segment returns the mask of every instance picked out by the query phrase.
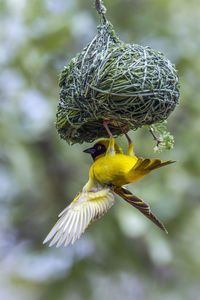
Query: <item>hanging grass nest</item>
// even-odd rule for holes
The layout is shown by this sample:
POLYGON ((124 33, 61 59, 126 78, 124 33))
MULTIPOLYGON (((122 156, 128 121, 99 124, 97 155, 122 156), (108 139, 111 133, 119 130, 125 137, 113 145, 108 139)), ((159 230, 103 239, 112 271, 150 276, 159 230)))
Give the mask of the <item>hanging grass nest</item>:
POLYGON ((56 127, 61 137, 69 143, 76 143, 91 142, 98 138, 107 137, 107 133, 102 124, 104 120, 115 120, 109 127, 115 137, 121 134, 120 126, 126 126, 126 130, 135 130, 144 125, 149 125, 160 122, 167 119, 178 103, 179 95, 179 82, 177 72, 173 64, 161 53, 154 50, 149 47, 144 47, 136 44, 130 45, 119 40, 115 33, 111 24, 107 21, 98 28, 98 34, 87 46, 82 52, 72 59, 68 66, 64 68, 60 76, 60 102, 58 107, 56 127))

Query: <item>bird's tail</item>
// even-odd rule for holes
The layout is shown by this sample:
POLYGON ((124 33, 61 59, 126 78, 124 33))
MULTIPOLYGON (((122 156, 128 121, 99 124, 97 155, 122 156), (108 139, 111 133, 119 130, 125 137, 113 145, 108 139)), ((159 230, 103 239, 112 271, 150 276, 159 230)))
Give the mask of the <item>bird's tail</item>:
POLYGON ((150 208, 148 204, 144 202, 140 199, 131 193, 130 191, 123 187, 115 187, 117 186, 113 187, 115 193, 116 193, 126 201, 136 208, 148 218, 153 222, 162 230, 166 233, 168 233, 168 232, 165 227, 159 219, 152 213, 150 208))
POLYGON ((160 159, 138 158, 137 162, 136 163, 130 171, 128 172, 127 177, 127 182, 133 182, 138 180, 142 178, 148 174, 155 169, 168 165, 173 163, 176 162, 171 160, 162 162, 160 159))

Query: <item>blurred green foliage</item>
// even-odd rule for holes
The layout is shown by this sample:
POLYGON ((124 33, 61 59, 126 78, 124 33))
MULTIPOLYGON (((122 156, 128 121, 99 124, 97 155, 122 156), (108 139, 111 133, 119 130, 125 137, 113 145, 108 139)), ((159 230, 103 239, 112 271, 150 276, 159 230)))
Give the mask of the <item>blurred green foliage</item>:
MULTIPOLYGON (((101 220, 91 225, 82 238, 71 247, 58 249, 42 245, 42 241, 51 227, 57 219, 57 214, 69 203, 87 180, 89 168, 92 162, 82 151, 87 145, 79 145, 69 146, 59 138, 54 126, 56 109, 59 97, 58 76, 64 65, 92 39, 96 32, 96 26, 98 19, 93 0, 54 0, 0 0, 0 22, 1 32, 0 63, 1 67, 0 86, 0 209, 1 213, 0 224, 1 245, 0 250, 1 267, 0 282, 0 298, 4 299, 71 300, 87 299, 92 300, 106 299, 169 300, 198 300, 200 292, 200 240, 198 236, 200 228, 199 186, 200 166, 199 146, 200 124, 199 82, 200 74, 200 28, 199 24, 200 12, 200 2, 196 0, 105 0, 107 15, 122 40, 150 46, 155 49, 163 52, 175 63, 180 75, 181 83, 181 94, 180 105, 169 119, 168 126, 175 139, 175 149, 158 155, 163 159, 174 159, 178 162, 172 166, 156 171, 136 184, 131 190, 151 204, 151 208, 165 224, 169 232, 168 237, 164 234, 129 205, 118 198, 114 206, 101 220)), ((154 143, 147 131, 141 129, 132 134, 137 155, 155 157, 153 150, 154 143)), ((125 147, 127 142, 120 138, 119 143, 125 147)))

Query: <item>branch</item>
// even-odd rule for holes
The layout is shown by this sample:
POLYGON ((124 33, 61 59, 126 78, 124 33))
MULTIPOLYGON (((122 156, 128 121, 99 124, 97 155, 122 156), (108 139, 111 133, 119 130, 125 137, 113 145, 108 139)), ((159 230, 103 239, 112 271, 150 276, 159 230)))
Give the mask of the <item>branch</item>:
POLYGON ((95 4, 97 12, 101 15, 105 23, 107 22, 107 20, 105 16, 106 9, 104 5, 102 4, 102 0, 95 0, 96 4, 95 2, 96 6, 95 4))
POLYGON ((154 140, 156 141, 157 145, 158 146, 161 142, 161 141, 154 133, 153 129, 152 128, 148 131, 152 134, 154 140))

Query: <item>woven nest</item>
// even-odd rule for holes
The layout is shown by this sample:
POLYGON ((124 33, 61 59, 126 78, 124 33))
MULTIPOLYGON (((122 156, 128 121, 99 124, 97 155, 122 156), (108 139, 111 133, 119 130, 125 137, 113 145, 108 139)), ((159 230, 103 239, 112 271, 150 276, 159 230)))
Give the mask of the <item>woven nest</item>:
POLYGON ((116 35, 111 24, 108 22, 98 27, 98 34, 86 48, 72 60, 67 67, 65 67, 60 77, 60 102, 58 107, 56 127, 61 137, 69 143, 74 143, 91 142, 96 139, 102 137, 107 137, 107 133, 102 124, 104 120, 115 120, 110 126, 113 135, 117 136, 121 134, 120 126, 126 126, 126 130, 134 130, 144 125, 149 125, 160 122, 166 119, 178 103, 179 95, 179 84, 177 72, 172 64, 163 54, 148 47, 126 44, 119 40, 116 35))

